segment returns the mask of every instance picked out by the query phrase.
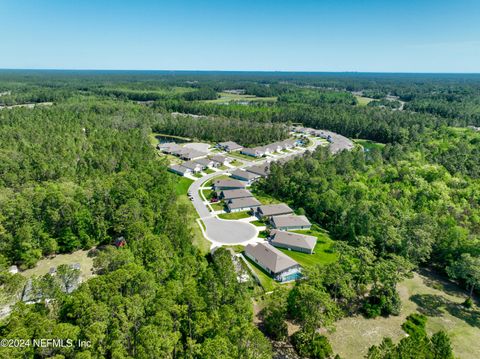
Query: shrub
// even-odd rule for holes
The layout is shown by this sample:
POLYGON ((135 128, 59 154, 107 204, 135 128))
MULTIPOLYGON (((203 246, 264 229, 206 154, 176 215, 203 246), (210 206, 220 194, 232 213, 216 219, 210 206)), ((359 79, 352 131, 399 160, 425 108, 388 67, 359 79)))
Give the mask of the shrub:
POLYGON ((295 333, 292 337, 292 343, 295 349, 300 356, 308 358, 318 359, 322 359, 331 357, 333 353, 330 343, 326 337, 317 333, 312 333, 302 330, 295 333))

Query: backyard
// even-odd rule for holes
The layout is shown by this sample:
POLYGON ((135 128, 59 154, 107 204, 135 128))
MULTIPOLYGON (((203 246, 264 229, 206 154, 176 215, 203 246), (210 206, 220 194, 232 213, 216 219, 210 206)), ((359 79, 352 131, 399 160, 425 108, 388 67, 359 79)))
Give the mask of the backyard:
POLYGON ((240 212, 235 212, 219 214, 218 217, 222 219, 231 220, 237 220, 247 218, 251 216, 252 215, 248 212, 250 211, 244 211, 240 212))

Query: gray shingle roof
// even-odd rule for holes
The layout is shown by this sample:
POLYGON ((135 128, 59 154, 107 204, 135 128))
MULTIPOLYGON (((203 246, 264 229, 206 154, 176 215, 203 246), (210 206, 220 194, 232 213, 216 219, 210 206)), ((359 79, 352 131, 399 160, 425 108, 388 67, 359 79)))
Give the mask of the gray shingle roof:
POLYGON ((244 189, 235 189, 231 190, 225 190, 221 191, 221 196, 226 200, 228 200, 236 198, 240 198, 253 197, 252 193, 248 190, 244 189))
POLYGON ((215 155, 211 157, 211 161, 212 160, 219 163, 223 164, 225 162, 226 158, 225 156, 219 155, 215 155))
POLYGON ((287 205, 283 203, 279 204, 263 205, 258 208, 259 213, 263 216, 273 216, 284 215, 293 213, 293 210, 287 205))
POLYGON ((262 204, 255 198, 253 197, 247 197, 245 198, 241 198, 231 199, 227 205, 227 206, 230 210, 235 209, 237 209, 249 207, 256 207, 262 204))
POLYGON ((209 159, 205 158, 201 158, 194 161, 195 162, 203 166, 207 166, 211 165, 213 161, 209 159))
POLYGON ((194 170, 201 167, 202 166, 193 161, 189 161, 182 163, 182 166, 189 169, 194 170))
POLYGON ((313 236, 306 235, 295 233, 277 230, 272 230, 271 233, 272 238, 271 243, 273 245, 279 244, 282 245, 295 247, 302 248, 312 251, 317 243, 317 238, 313 236))
POLYGON ((227 142, 223 142, 219 143, 219 145, 229 151, 240 149, 241 149, 244 147, 232 141, 225 141, 227 142))
POLYGON ((180 153, 180 156, 189 159, 193 159, 201 157, 205 157, 207 154, 207 153, 195 150, 196 149, 186 149, 180 153))
POLYGON ((276 274, 284 271, 299 264, 291 258, 272 246, 267 243, 260 243, 256 245, 249 244, 245 249, 245 253, 246 253, 257 259, 258 262, 271 271, 276 274))
POLYGON ((214 182, 214 186, 216 187, 229 188, 239 188, 239 189, 243 188, 243 190, 246 186, 246 183, 241 181, 232 179, 233 180, 226 179, 222 179, 224 180, 218 180, 214 182))
POLYGON ((232 176, 235 177, 247 180, 247 181, 257 179, 255 178, 259 178, 259 176, 260 175, 238 169, 232 172, 232 176))
POLYGON ((187 168, 180 165, 171 165, 170 167, 169 165, 169 170, 179 173, 185 174, 186 173, 190 172, 190 169, 187 169, 187 168))
POLYGON ((257 174, 263 177, 266 177, 270 171, 270 164, 266 163, 268 164, 264 164, 256 165, 245 168, 245 170, 252 173, 257 174))
POLYGON ((274 226, 278 228, 281 227, 289 227, 306 226, 310 226, 311 224, 309 220, 305 216, 289 215, 283 215, 279 216, 276 216, 272 217, 272 219, 274 226))

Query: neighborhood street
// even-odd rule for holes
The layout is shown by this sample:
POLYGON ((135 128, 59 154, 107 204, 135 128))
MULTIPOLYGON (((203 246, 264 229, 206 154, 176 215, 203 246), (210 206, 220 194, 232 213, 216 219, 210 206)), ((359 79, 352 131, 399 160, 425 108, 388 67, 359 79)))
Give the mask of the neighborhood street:
MULTIPOLYGON (((203 184, 213 178, 223 174, 227 174, 237 168, 241 169, 253 165, 257 165, 272 161, 284 160, 312 150, 325 143, 316 138, 310 138, 312 143, 307 147, 298 149, 290 153, 278 154, 260 161, 249 161, 242 159, 243 164, 234 168, 208 174, 194 181, 189 188, 189 192, 192 197, 192 202, 201 220, 205 225, 204 236, 212 243, 212 247, 217 247, 223 245, 247 244, 257 240, 258 232, 258 227, 244 221, 219 219, 214 213, 210 211, 207 205, 200 194, 203 184)), ((349 150, 353 148, 353 144, 348 138, 328 131, 323 131, 332 137, 333 141, 330 145, 330 149, 332 153, 337 153, 342 150, 349 150)))

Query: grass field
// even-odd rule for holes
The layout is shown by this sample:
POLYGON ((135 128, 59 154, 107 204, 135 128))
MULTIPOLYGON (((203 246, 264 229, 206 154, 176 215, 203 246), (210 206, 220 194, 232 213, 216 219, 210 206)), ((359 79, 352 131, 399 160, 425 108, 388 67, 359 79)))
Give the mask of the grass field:
POLYGON ((175 190, 177 195, 179 196, 179 204, 184 206, 188 209, 185 215, 188 223, 189 222, 192 233, 192 243, 199 248, 201 253, 206 254, 209 252, 211 244, 205 239, 200 228, 196 222, 198 216, 191 202, 187 197, 188 189, 193 181, 190 179, 185 177, 181 177, 177 182, 175 190))
POLYGON ((53 257, 49 258, 45 258, 38 261, 35 267, 21 272, 21 274, 28 278, 35 276, 40 276, 44 275, 48 273, 51 267, 57 267, 63 264, 70 264, 79 263, 81 267, 80 270, 82 278, 85 280, 93 276, 91 269, 93 268, 93 257, 88 257, 88 250, 81 250, 68 254, 58 254, 53 257))
MULTIPOLYGON (((257 158, 239 153, 240 152, 230 152, 228 156, 249 161, 260 161, 261 159, 262 158, 257 158)), ((233 166, 238 165, 232 163, 233 166)))
POLYGON ((222 219, 232 220, 236 220, 250 217, 251 216, 248 211, 245 211, 241 212, 236 212, 220 214, 217 216, 222 219))
POLYGON ((358 106, 367 106, 367 104, 374 100, 371 98, 364 97, 356 95, 357 96, 355 96, 358 102, 358 106))
POLYGON ((184 177, 180 177, 178 181, 177 182, 175 190, 177 195, 186 195, 188 191, 188 189, 193 181, 194 180, 184 177))
POLYGON ((342 319, 335 324, 336 330, 332 333, 327 334, 332 345, 334 352, 339 354, 343 358, 363 358, 371 345, 379 345, 383 337, 388 336, 395 342, 399 341, 405 334, 401 326, 407 316, 413 312, 420 312, 428 316, 427 330, 430 335, 439 330, 444 330, 450 335, 454 352, 456 358, 469 359, 475 359, 480 358, 480 311, 478 307, 469 311, 461 305, 465 298, 465 294, 453 284, 444 282, 440 279, 428 273, 422 273, 404 281, 397 286, 402 302, 402 310, 399 316, 392 316, 387 318, 381 317, 373 319, 366 319, 361 316, 342 319))
POLYGON ((221 103, 240 102, 245 102, 243 101, 252 102, 276 102, 277 98, 275 97, 259 97, 252 95, 248 95, 234 94, 222 92, 218 94, 221 96, 217 99, 213 100, 207 100, 204 102, 212 103, 216 103, 223 104, 221 103))
POLYGON ((249 258, 245 256, 244 256, 253 269, 257 275, 260 281, 261 285, 265 291, 265 292, 269 292, 275 290, 279 285, 276 281, 259 266, 249 258))
POLYGON ((261 227, 265 226, 267 225, 263 222, 259 220, 255 220, 251 222, 250 223, 256 226, 261 227))
POLYGON ((313 254, 310 254, 293 251, 286 250, 288 249, 277 248, 289 256, 300 264, 304 267, 310 267, 319 264, 323 265, 331 263, 337 260, 337 254, 330 252, 333 241, 326 233, 318 231, 312 230, 294 231, 298 233, 315 236, 318 238, 313 254))
POLYGON ((212 203, 211 206, 214 211, 217 211, 224 210, 224 204, 222 203, 212 203))
POLYGON ((368 140, 360 139, 354 139, 353 142, 360 145, 366 150, 378 149, 379 150, 383 149, 385 146, 385 144, 372 141, 368 140))
POLYGON ((280 201, 269 195, 264 193, 264 192, 257 190, 254 186, 250 188, 250 190, 254 196, 258 201, 264 205, 271 204, 273 204, 284 203, 280 201))

